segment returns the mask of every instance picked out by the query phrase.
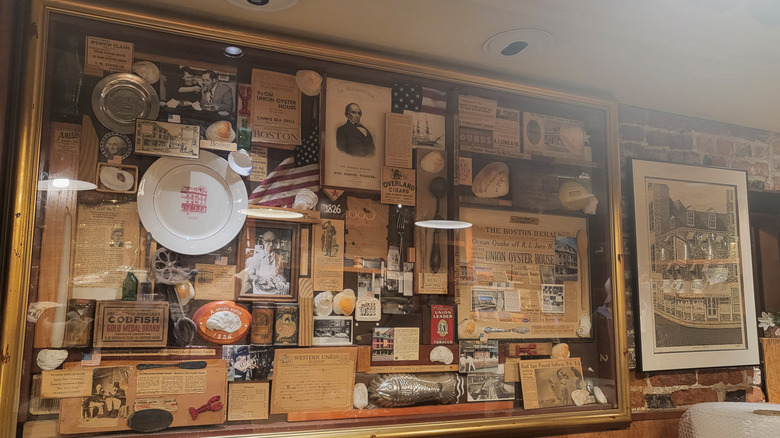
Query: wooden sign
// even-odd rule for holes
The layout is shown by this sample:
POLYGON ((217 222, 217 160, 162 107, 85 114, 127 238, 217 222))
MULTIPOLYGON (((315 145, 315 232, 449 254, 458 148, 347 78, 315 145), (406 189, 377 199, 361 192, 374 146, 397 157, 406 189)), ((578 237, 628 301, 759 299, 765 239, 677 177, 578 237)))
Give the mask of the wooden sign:
POLYGON ((168 302, 143 302, 109 300, 97 302, 94 338, 94 347, 165 347, 167 342, 169 311, 168 302))

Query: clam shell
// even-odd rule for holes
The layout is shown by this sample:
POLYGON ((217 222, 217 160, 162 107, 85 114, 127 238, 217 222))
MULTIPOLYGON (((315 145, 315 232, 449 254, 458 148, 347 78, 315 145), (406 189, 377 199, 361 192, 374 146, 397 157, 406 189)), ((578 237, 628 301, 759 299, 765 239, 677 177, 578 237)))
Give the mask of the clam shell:
POLYGON ((572 390, 571 397, 572 399, 577 406, 581 406, 585 404, 587 401, 589 394, 586 390, 582 389, 578 389, 573 391, 572 390))
POLYGON ((314 96, 319 95, 321 90, 322 76, 316 72, 311 70, 299 70, 296 74, 296 84, 303 94, 310 96, 314 96))
POLYGON ((314 301, 314 311, 316 315, 321 316, 326 316, 330 315, 333 309, 333 296, 331 292, 327 291, 322 292, 315 296, 314 301))
POLYGON ((356 383, 354 387, 353 394, 353 406, 357 409, 361 409, 365 408, 368 404, 369 400, 367 386, 363 383, 356 383))
POLYGON ((207 129, 206 132, 206 139, 214 141, 228 142, 232 142, 236 138, 236 134, 230 122, 223 120, 212 123, 207 129))
POLYGON ((487 165, 477 174, 472 183, 472 190, 475 195, 480 198, 494 198, 504 196, 509 193, 509 170, 507 165, 502 162, 494 162, 487 165))
POLYGON ((123 192, 131 190, 135 182, 134 175, 117 167, 107 166, 103 166, 100 171, 99 178, 101 183, 111 190, 119 192, 123 192))
POLYGON ((68 357, 68 350, 62 350, 44 349, 39 352, 36 359, 38 366, 43 370, 53 370, 59 367, 68 357))
POLYGON ((603 392, 599 387, 594 387, 593 389, 593 393, 596 400, 599 404, 605 404, 609 403, 607 398, 603 392))
POLYGON ((454 359, 454 356, 452 352, 449 348, 442 346, 437 346, 431 350, 429 357, 432 362, 440 362, 448 365, 452 363, 454 359))
POLYGON ((568 344, 564 343, 560 343, 553 346, 551 353, 551 359, 565 359, 570 357, 570 350, 568 344))
POLYGON ((348 316, 352 314, 355 308, 356 298, 354 291, 351 289, 344 289, 344 291, 338 293, 333 299, 333 309, 336 314, 348 316))
POLYGON ((425 171, 429 173, 436 174, 440 172, 444 169, 445 165, 445 161, 443 156, 441 152, 437 151, 431 151, 424 156, 420 161, 420 167, 425 171))

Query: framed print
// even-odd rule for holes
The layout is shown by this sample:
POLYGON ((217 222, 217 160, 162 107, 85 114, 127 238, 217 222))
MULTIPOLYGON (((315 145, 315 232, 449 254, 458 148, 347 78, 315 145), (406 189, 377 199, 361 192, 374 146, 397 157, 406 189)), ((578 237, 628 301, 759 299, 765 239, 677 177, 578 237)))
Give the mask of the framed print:
POLYGON ((137 119, 135 134, 135 153, 141 154, 182 158, 199 158, 200 149, 200 127, 195 125, 188 125, 150 120, 137 119))
POLYGON ((298 274, 300 242, 299 225, 295 223, 267 221, 248 218, 240 237, 238 257, 239 266, 243 269, 237 277, 237 286, 240 299, 249 300, 278 301, 295 301, 297 297, 298 274))
POLYGON ((635 208, 639 323, 641 327, 641 366, 643 371, 747 365, 759 364, 757 333, 754 327, 755 311, 747 199, 747 179, 744 171, 632 160, 635 208))
POLYGON ((358 188, 378 192, 381 187, 381 170, 384 162, 385 114, 391 110, 391 89, 377 86, 329 78, 327 82, 325 136, 323 155, 322 180, 325 186, 340 188, 358 188))

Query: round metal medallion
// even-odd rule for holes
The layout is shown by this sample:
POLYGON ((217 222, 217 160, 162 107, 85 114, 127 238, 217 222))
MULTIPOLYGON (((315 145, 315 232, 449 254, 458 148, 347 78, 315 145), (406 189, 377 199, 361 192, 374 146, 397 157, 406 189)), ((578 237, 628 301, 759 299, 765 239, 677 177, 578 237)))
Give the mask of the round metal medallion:
POLYGON ((159 112, 159 97, 151 85, 140 77, 130 73, 115 73, 100 80, 92 92, 92 106, 96 117, 104 126, 114 131, 125 134, 131 134, 135 132, 135 118, 156 119, 159 112))

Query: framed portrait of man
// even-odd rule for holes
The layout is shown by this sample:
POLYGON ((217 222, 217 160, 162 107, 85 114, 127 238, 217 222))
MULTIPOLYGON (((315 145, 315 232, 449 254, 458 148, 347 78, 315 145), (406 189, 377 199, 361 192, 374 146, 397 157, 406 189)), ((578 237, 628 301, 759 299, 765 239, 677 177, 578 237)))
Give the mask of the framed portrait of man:
POLYGON ((391 88, 328 78, 327 83, 325 130, 322 177, 323 185, 336 188, 348 188, 370 191, 379 191, 381 187, 381 171, 384 161, 385 115, 391 108, 391 88))
POLYGON ((248 218, 240 239, 237 270, 240 270, 236 282, 240 299, 271 301, 295 301, 297 296, 300 238, 299 225, 295 223, 266 221, 248 218))

